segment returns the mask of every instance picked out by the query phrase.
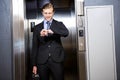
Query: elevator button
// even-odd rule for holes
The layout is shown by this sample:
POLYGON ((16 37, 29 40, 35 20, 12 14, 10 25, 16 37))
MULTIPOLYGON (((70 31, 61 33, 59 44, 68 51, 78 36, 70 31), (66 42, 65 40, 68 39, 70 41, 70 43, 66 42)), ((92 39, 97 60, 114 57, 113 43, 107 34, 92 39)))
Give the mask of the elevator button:
POLYGON ((83 37, 84 35, 84 31, 83 30, 79 30, 79 37, 83 37))

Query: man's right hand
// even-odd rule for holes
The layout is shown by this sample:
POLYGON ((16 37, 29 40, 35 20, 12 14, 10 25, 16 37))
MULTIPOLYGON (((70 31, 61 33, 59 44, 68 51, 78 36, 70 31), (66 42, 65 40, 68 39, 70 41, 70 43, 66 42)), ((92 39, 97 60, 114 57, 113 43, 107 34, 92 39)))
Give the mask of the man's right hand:
POLYGON ((37 74, 37 67, 35 66, 33 66, 33 71, 31 71, 35 74, 37 74))
POLYGON ((47 36, 48 36, 48 31, 46 29, 42 29, 40 33, 40 36, 44 36, 42 37, 47 36))

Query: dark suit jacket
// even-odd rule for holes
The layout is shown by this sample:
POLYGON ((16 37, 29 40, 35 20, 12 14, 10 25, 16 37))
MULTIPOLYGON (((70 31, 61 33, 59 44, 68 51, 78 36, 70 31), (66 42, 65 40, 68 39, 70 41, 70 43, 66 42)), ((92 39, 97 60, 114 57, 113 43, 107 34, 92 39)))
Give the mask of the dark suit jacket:
POLYGON ((47 60, 49 56, 49 54, 51 54, 51 58, 55 61, 58 62, 62 62, 64 59, 65 54, 64 51, 61 41, 61 39, 59 38, 68 36, 69 33, 68 30, 62 22, 59 22, 53 19, 52 23, 50 27, 50 29, 55 33, 53 34, 47 34, 49 35, 45 37, 41 37, 40 35, 40 31, 44 28, 43 26, 43 22, 35 26, 33 34, 33 40, 32 53, 31 58, 32 56, 32 64, 33 66, 39 64, 44 64, 47 60))

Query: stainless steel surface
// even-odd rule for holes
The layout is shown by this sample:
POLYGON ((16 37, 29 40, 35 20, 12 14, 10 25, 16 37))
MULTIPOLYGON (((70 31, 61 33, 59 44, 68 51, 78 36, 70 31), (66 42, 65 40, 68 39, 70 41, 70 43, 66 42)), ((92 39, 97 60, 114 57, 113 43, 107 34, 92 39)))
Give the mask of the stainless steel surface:
POLYGON ((84 16, 76 15, 77 17, 76 16, 77 22, 77 33, 78 31, 77 35, 78 33, 77 39, 78 37, 78 51, 83 52, 84 51, 85 53, 85 31, 84 20, 84 16))
POLYGON ((25 72, 26 74, 25 69, 25 44, 24 40, 25 42, 24 35, 24 0, 12 0, 12 9, 13 7, 12 11, 13 15, 12 14, 13 22, 12 20, 13 26, 12 30, 13 32, 13 76, 14 80, 25 80, 25 72))
POLYGON ((75 15, 76 19, 77 33, 77 45, 78 43, 77 48, 77 58, 79 70, 79 80, 87 80, 87 76, 86 61, 86 53, 85 38, 85 25, 84 21, 85 23, 84 16, 84 0, 76 0, 75 3, 75 11, 76 17, 75 15))
POLYGON ((79 80, 87 80, 87 75, 86 62, 86 55, 84 51, 78 51, 77 58, 78 56, 78 61, 79 73, 79 80))
POLYGON ((77 15, 81 15, 80 16, 84 15, 84 0, 76 0, 76 6, 77 4, 76 12, 77 10, 77 15))

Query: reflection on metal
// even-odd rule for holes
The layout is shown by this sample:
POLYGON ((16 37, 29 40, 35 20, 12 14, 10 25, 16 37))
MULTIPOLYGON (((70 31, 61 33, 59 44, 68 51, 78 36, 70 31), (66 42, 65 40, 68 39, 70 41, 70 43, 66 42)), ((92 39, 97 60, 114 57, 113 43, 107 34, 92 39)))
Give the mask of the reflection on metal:
POLYGON ((76 0, 76 4, 77 8, 76 9, 77 15, 81 16, 84 15, 84 0, 76 0))
POLYGON ((12 0, 12 9, 13 7, 12 12, 13 10, 12 14, 13 12, 12 18, 13 16, 13 22, 12 20, 13 24, 13 29, 12 27, 13 35, 13 79, 16 80, 25 80, 25 51, 24 36, 24 3, 23 5, 24 1, 25 0, 12 0))

